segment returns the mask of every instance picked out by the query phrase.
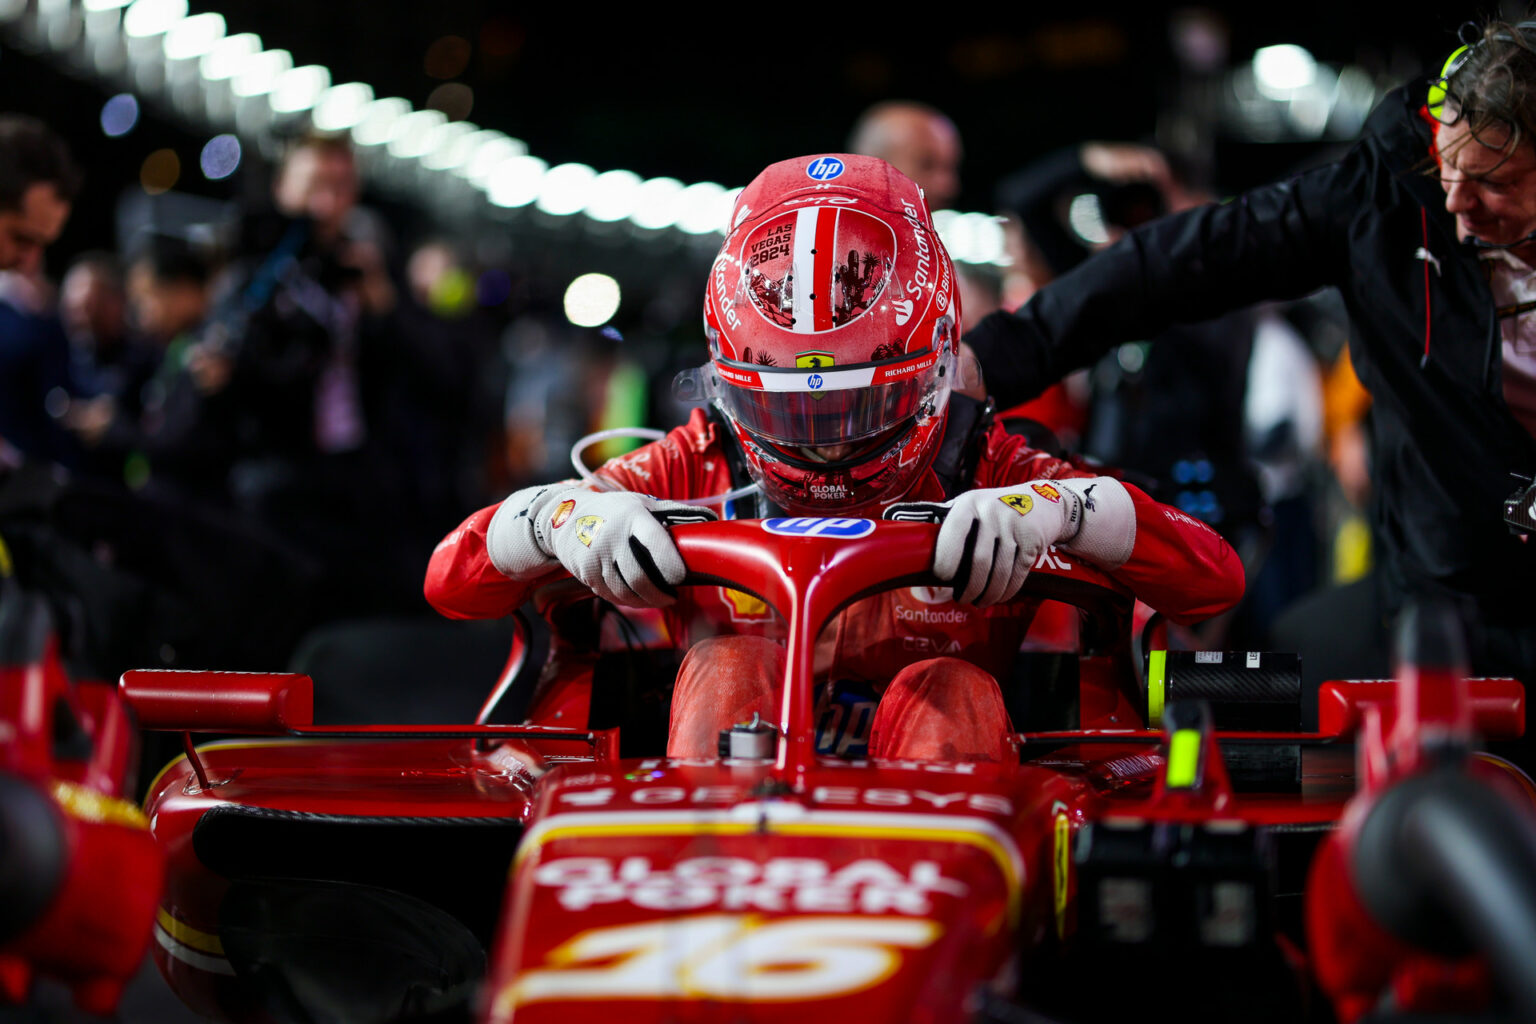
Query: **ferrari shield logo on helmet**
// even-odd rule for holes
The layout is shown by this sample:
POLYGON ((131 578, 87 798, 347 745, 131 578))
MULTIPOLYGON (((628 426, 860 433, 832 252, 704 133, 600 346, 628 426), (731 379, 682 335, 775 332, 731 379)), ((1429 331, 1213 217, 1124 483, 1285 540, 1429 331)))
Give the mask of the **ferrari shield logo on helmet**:
POLYGON ((833 366, 835 361, 832 353, 819 351, 800 352, 796 356, 796 363, 797 367, 812 369, 818 369, 833 366))

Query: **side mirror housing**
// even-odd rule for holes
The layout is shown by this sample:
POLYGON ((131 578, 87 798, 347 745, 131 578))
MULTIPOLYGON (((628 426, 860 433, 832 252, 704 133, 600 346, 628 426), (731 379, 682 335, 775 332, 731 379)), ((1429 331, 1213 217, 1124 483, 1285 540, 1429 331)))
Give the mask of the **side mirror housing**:
POLYGON ((137 714, 140 725, 146 729, 193 732, 220 732, 278 736, 313 724, 313 681, 307 674, 288 673, 154 670, 129 670, 122 675, 118 691, 137 714))

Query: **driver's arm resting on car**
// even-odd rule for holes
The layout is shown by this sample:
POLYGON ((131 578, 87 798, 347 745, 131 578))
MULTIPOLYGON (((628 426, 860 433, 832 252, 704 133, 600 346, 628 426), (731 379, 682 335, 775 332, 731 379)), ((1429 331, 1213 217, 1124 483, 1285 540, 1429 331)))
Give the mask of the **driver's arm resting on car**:
POLYGON ((535 581, 562 567, 601 598, 623 605, 663 606, 672 602, 685 571, 680 555, 656 513, 685 510, 694 515, 706 514, 699 508, 627 491, 596 492, 571 480, 519 490, 499 504, 476 512, 437 546, 428 568, 425 591, 428 602, 451 618, 486 618, 509 613, 525 599, 535 581))
POLYGON ((1149 604, 1178 622, 1197 621, 1234 605, 1243 593, 1244 577, 1240 560, 1225 541, 1201 522, 1153 500, 1138 489, 1111 477, 1083 477, 1032 480, 1011 486, 973 489, 946 503, 948 512, 936 542, 934 567, 937 577, 954 585, 956 599, 985 606, 1007 600, 1019 591, 1040 556, 1051 546, 1070 552, 1121 579, 1149 604))

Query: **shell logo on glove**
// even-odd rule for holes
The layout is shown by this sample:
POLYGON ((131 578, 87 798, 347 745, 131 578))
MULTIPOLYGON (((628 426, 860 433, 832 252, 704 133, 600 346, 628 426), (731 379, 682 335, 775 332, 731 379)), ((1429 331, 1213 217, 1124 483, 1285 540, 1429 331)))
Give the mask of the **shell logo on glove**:
POLYGON ((552 528, 559 528, 566 522, 576 506, 574 499, 568 499, 559 503, 552 517, 551 522, 552 528))
POLYGON ((577 527, 576 538, 584 545, 590 547, 597 532, 604 520, 598 516, 590 515, 578 518, 575 522, 577 527))
POLYGON ((1061 492, 1051 484, 1045 483, 1032 484, 1032 490, 1037 494, 1049 501, 1055 503, 1059 503, 1061 499, 1061 492))
POLYGON ((1029 513, 1033 507, 1033 501, 1028 494, 1005 494, 998 499, 1021 515, 1029 513))

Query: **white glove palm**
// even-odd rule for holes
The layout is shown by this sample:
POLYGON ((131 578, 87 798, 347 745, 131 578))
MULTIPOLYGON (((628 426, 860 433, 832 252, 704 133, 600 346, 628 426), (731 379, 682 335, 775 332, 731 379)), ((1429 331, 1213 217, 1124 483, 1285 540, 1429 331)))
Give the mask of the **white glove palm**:
POLYGON ((601 598, 622 605, 659 607, 671 603, 687 571, 662 519, 669 523, 711 521, 718 517, 707 509, 624 491, 604 492, 557 485, 522 490, 506 499, 496 513, 487 534, 489 554, 495 567, 513 579, 533 579, 559 564, 601 598))

